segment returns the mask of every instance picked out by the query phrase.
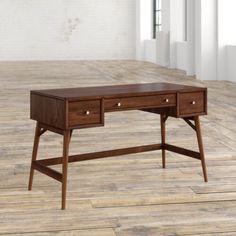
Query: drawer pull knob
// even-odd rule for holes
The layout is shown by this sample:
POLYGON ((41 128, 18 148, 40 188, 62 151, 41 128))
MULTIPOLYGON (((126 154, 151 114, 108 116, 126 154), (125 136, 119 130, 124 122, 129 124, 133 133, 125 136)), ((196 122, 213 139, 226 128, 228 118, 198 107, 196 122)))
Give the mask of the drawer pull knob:
POLYGON ((168 103, 169 101, 168 97, 167 99, 166 97, 165 102, 168 103))
POLYGON ((120 102, 116 104, 118 105, 116 106, 121 107, 121 103, 120 102))
POLYGON ((86 111, 85 113, 86 115, 90 115, 90 111, 86 111))
POLYGON ((191 104, 194 105, 197 103, 194 101, 192 101, 191 104))

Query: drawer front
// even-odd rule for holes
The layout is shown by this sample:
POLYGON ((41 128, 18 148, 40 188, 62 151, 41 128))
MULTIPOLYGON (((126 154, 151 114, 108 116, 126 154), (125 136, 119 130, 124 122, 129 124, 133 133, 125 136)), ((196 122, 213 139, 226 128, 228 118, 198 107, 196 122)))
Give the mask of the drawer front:
POLYGON ((144 96, 136 97, 122 98, 106 99, 105 102, 105 111, 114 111, 125 110, 141 108, 163 107, 174 106, 176 105, 176 94, 168 94, 166 95, 160 95, 144 96))
POLYGON ((102 101, 100 100, 93 100, 91 101, 79 101, 69 102, 68 107, 68 126, 71 127, 77 127, 89 125, 94 126, 102 125, 103 124, 102 101))
POLYGON ((183 93, 182 92, 179 96, 179 115, 182 116, 188 115, 201 114, 206 112, 205 107, 205 93, 204 91, 202 92, 183 93))

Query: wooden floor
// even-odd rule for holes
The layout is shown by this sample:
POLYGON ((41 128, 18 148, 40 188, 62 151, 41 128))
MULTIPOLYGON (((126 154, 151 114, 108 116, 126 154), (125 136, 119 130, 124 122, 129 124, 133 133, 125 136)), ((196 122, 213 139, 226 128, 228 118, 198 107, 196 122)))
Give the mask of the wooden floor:
MULTIPOLYGON (((89 62, 42 62, 0 63, 0 201, 0 235, 15 235, 52 236, 57 235, 102 236, 197 235, 236 235, 236 83, 212 81, 202 82, 186 76, 180 71, 164 69, 153 64, 133 61, 91 61, 89 62), (35 122, 29 120, 29 91, 33 89, 55 88, 136 83, 163 82, 205 86, 209 87, 209 115, 201 118, 209 177, 209 183, 203 183, 200 161, 167 152, 167 169, 161 169, 161 151, 130 155, 70 164, 68 186, 68 208, 65 212, 60 210, 61 187, 59 183, 48 177, 36 172, 32 192, 27 191, 27 186, 35 122)), ((159 116, 139 111, 122 112, 105 114, 105 127, 79 130, 74 133, 71 146, 71 154, 156 143, 160 140, 159 116)), ((167 122, 167 141, 183 147, 197 149, 195 133, 184 121, 170 118, 167 122)), ((60 156, 62 151, 62 137, 51 133, 47 133, 43 136, 39 154, 40 158, 60 156)))

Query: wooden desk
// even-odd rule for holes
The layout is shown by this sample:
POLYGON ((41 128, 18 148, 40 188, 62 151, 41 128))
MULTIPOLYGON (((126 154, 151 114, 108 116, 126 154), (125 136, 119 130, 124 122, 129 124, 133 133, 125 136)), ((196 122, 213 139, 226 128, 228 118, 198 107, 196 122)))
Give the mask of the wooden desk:
POLYGON ((181 154, 200 160, 202 165, 203 173, 205 182, 207 182, 207 175, 201 134, 199 116, 207 114, 207 89, 205 88, 187 86, 165 83, 152 83, 150 84, 138 84, 111 86, 60 89, 31 91, 31 119, 37 120, 32 158, 28 190, 32 189, 34 170, 37 170, 61 182, 62 184, 62 209, 66 209, 66 197, 67 175, 68 162, 84 161, 94 159, 155 150, 162 150, 162 164, 165 169, 165 150, 181 154), (91 153, 69 156, 69 145, 73 130, 77 129, 93 127, 104 126, 104 116, 105 112, 125 111, 126 110, 140 110, 157 114, 160 114, 161 134, 161 143, 149 145, 91 153), (194 151, 167 144, 165 138, 165 125, 166 121, 169 116, 177 118, 181 118, 196 131, 198 142, 199 152, 194 151), (62 157, 40 160, 36 160, 39 141, 41 135, 47 131, 51 131, 63 135, 63 152, 62 157), (48 167, 57 164, 62 164, 62 174, 48 167))

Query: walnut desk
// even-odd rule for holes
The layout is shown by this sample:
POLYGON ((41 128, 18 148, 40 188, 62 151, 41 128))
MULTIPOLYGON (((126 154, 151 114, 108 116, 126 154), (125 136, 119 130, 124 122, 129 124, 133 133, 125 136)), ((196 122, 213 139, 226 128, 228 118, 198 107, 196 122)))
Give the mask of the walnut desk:
POLYGON ((67 171, 69 162, 84 161, 94 159, 155 150, 162 150, 162 164, 165 169, 165 150, 170 151, 191 157, 200 160, 202 166, 204 179, 207 183, 207 176, 202 139, 200 127, 199 116, 207 114, 207 88, 187 86, 167 83, 149 83, 147 84, 136 84, 111 86, 89 87, 58 89, 31 91, 31 119, 37 121, 33 148, 32 159, 28 189, 32 189, 34 170, 39 171, 53 178, 62 183, 62 209, 66 208, 67 171), (73 130, 77 129, 104 126, 104 114, 107 112, 117 112, 127 110, 140 110, 157 114, 160 114, 161 134, 161 143, 149 145, 113 150, 91 153, 69 156, 69 145, 73 130), (199 149, 199 153, 194 151, 171 145, 166 143, 165 134, 165 124, 168 116, 177 118, 181 118, 196 131, 199 149), (40 160, 36 160, 39 141, 41 135, 47 131, 54 132, 63 135, 63 150, 62 157, 40 160), (62 173, 54 170, 48 167, 56 164, 62 164, 62 173))

